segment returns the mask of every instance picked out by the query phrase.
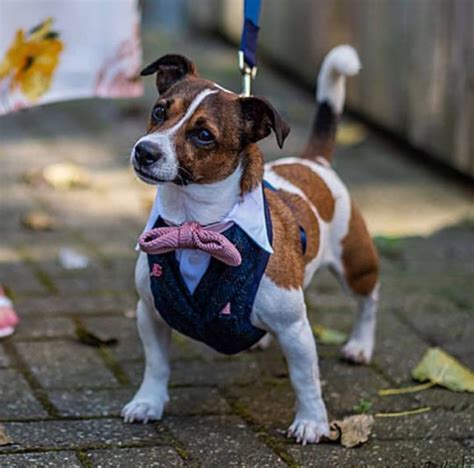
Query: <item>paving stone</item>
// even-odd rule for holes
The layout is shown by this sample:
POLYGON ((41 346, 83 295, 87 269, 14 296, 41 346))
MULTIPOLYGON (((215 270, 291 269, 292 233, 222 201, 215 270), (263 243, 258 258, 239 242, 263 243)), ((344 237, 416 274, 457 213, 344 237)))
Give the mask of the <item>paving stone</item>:
MULTIPOLYGON (((226 359, 219 361, 213 361, 212 363, 199 361, 177 361, 172 364, 171 372, 170 385, 175 386, 206 386, 247 385, 254 382, 261 376, 261 372, 256 362, 245 357, 248 355, 239 355, 241 359, 237 358, 226 359)), ((143 363, 139 362, 125 362, 122 367, 124 368, 134 385, 138 385, 141 381, 143 374, 143 363)))
MULTIPOLYGON (((406 301, 397 311, 406 319, 431 346, 437 346, 444 347, 451 344, 456 344, 456 354, 472 353, 472 336, 474 336, 474 321, 471 314, 466 310, 460 310, 447 300, 440 297, 434 294, 408 297, 406 301)), ((468 365, 469 361, 464 364, 468 365)))
POLYGON ((433 408, 440 408, 458 412, 468 410, 474 411, 474 396, 472 393, 464 392, 455 392, 439 387, 435 387, 424 391, 416 393, 412 395, 413 400, 417 401, 421 406, 429 406, 433 408))
POLYGON ((388 442, 370 440, 369 442, 359 447, 351 449, 332 444, 323 444, 311 445, 302 447, 295 444, 286 449, 296 461, 304 467, 339 466, 421 466, 425 467, 432 466, 470 466, 474 457, 456 441, 445 441, 433 440, 421 441, 399 440, 388 442))
POLYGON ((5 351, 2 345, 0 343, 0 368, 8 367, 10 362, 9 358, 5 352, 5 351))
POLYGON ((465 438, 474 436, 474 413, 471 411, 460 412, 456 413, 439 409, 441 410, 432 410, 424 413, 399 417, 395 417, 377 418, 373 428, 374 437, 381 440, 385 440, 404 439, 409 440, 420 439, 424 440, 429 439, 443 440, 456 438, 457 439, 465 438))
POLYGON ((73 448, 88 448, 117 447, 131 445, 162 445, 169 441, 158 424, 126 424, 118 419, 94 419, 92 420, 55 421, 20 422, 4 423, 5 430, 13 441, 13 445, 0 447, 0 452, 9 452, 19 450, 64 449, 73 448))
POLYGON ((7 468, 35 468, 56 467, 81 468, 82 466, 74 453, 65 451, 61 451, 57 452, 37 452, 18 454, 0 455, 0 466, 7 468))
POLYGON ((96 295, 86 294, 72 295, 69 294, 65 295, 58 295, 43 297, 37 297, 19 298, 14 305, 21 311, 22 315, 28 315, 40 313, 44 314, 57 314, 68 315, 66 314, 109 313, 124 314, 128 309, 136 307, 136 297, 123 294, 116 294, 96 295))
POLYGON ((21 342, 17 344, 18 350, 37 379, 45 388, 64 387, 64 388, 85 387, 116 386, 117 382, 113 375, 103 362, 95 349, 73 341, 56 340, 45 342, 21 342))
POLYGON ((386 309, 382 309, 380 315, 378 322, 376 345, 373 360, 374 364, 386 375, 398 385, 402 384, 413 385, 413 381, 411 378, 411 370, 416 366, 426 350, 430 346, 422 340, 409 328, 400 322, 393 313, 386 309))
POLYGON ((58 410, 61 416, 70 417, 70 416, 77 417, 119 416, 121 409, 133 396, 136 389, 128 388, 114 388, 112 389, 96 389, 74 390, 61 390, 49 391, 48 395, 51 401, 58 410))
POLYGON ((16 340, 43 338, 67 337, 75 337, 75 326, 73 322, 70 318, 39 316, 29 316, 23 320, 22 320, 13 337, 16 340))
MULTIPOLYGON (((108 389, 104 390, 98 389, 49 391, 48 395, 51 401, 58 410, 61 416, 70 417, 78 417, 119 416, 122 408, 131 399, 138 388, 129 388, 108 389)), ((215 388, 205 387, 195 387, 191 388, 170 388, 170 401, 164 414, 169 415, 225 414, 231 411, 228 405, 215 388)))
POLYGON ((217 389, 206 387, 187 387, 183 388, 170 388, 170 402, 166 410, 166 414, 183 416, 181 415, 214 415, 227 414, 231 412, 229 405, 221 396, 217 389))
POLYGON ((184 445, 191 454, 206 467, 241 466, 287 466, 284 462, 271 451, 268 447, 258 440, 256 435, 249 429, 241 419, 235 416, 213 416, 209 417, 197 416, 198 417, 175 418, 167 418, 163 422, 184 445))
POLYGON ((120 316, 94 317, 86 317, 81 321, 86 329, 95 335, 103 339, 116 338, 118 341, 117 345, 109 348, 116 358, 121 361, 126 360, 135 360, 143 357, 143 350, 141 342, 139 338, 135 319, 131 319, 122 315, 120 316))
POLYGON ((88 452, 87 456, 93 465, 102 468, 128 468, 132 466, 135 468, 143 468, 185 466, 185 464, 174 449, 170 447, 151 447, 147 448, 134 448, 120 449, 96 450, 88 452))
POLYGON ((46 292, 44 287, 38 280, 38 279, 29 266, 23 262, 18 258, 15 264, 11 261, 6 262, 0 261, 0 284, 9 288, 15 295, 15 296, 27 294, 43 294, 46 292))
POLYGON ((0 419, 3 420, 42 417, 48 417, 47 413, 36 399, 29 385, 19 372, 13 369, 2 369, 0 372, 0 419))

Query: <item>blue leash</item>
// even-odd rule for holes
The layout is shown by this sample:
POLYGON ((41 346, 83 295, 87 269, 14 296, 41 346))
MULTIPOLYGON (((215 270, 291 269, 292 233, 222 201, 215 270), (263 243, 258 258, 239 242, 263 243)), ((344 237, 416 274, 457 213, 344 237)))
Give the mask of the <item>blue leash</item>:
POLYGON ((257 42, 259 29, 259 21, 261 6, 261 0, 244 0, 244 20, 239 53, 239 67, 243 77, 242 95, 247 96, 251 96, 251 83, 257 72, 256 59, 257 42))

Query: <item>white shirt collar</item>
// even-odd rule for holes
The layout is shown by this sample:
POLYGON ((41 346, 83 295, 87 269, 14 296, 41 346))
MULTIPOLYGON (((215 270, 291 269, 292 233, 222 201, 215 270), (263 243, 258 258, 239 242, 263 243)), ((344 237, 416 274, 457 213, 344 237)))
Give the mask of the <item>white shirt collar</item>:
MULTIPOLYGON (((234 222, 258 245, 264 250, 270 253, 274 253, 269 240, 265 217, 265 207, 262 186, 260 185, 251 192, 246 193, 236 205, 235 205, 222 221, 222 223, 234 222)), ((154 203, 144 230, 146 231, 151 229, 162 212, 160 204, 160 192, 158 187, 154 203)))

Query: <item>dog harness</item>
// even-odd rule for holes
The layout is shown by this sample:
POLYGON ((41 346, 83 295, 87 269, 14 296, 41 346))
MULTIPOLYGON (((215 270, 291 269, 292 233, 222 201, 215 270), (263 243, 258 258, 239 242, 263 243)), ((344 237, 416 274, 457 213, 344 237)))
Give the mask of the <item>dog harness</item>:
POLYGON ((147 253, 150 273, 150 284, 155 306, 164 320, 174 329, 192 338, 205 343, 221 353, 234 354, 249 348, 260 340, 266 332, 252 325, 250 318, 257 291, 271 253, 272 232, 271 217, 262 186, 245 196, 244 200, 225 221, 216 226, 202 227, 193 222, 177 227, 169 226, 161 216, 157 197, 151 218, 158 216, 154 224, 148 223, 153 228, 144 232, 139 241, 140 249, 147 253), (196 260, 194 269, 192 259, 196 260))

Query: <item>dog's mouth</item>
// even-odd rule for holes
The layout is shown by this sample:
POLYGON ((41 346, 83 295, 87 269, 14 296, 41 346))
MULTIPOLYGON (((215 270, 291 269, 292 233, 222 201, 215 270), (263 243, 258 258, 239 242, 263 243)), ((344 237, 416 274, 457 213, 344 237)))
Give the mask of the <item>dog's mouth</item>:
POLYGON ((155 185, 159 183, 167 182, 167 180, 158 178, 154 175, 147 172, 146 172, 140 168, 133 165, 134 170, 138 177, 143 181, 148 184, 155 185))

